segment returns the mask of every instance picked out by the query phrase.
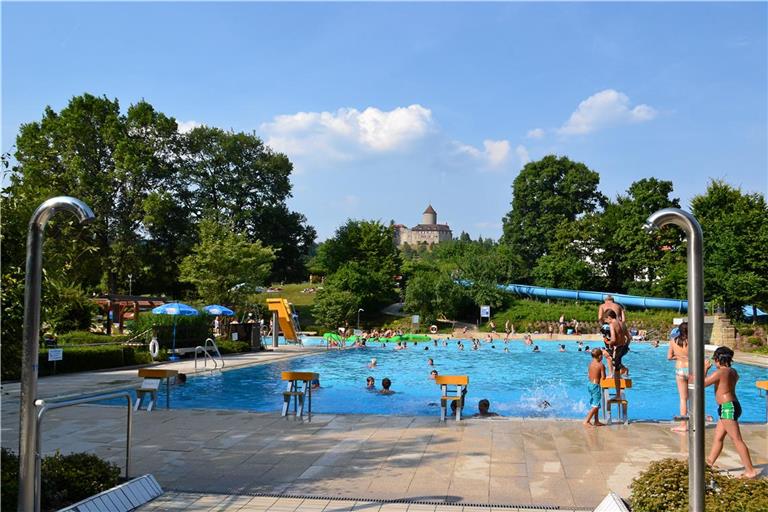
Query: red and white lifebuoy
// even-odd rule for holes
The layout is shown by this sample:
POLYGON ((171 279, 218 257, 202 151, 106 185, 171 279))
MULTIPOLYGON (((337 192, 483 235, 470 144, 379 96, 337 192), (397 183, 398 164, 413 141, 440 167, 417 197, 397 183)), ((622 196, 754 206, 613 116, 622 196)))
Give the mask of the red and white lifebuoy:
POLYGON ((438 327, 435 325, 431 325, 429 329, 430 333, 432 334, 436 334, 438 331, 438 327))

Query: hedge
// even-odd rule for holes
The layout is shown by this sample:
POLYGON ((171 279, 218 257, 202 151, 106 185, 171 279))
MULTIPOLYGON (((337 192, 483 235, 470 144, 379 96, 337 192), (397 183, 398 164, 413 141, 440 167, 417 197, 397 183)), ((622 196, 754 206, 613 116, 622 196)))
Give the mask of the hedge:
MULTIPOLYGON (((41 463, 41 508, 45 511, 57 510, 116 486, 120 478, 120 468, 91 454, 79 453, 64 455, 58 453, 52 456, 44 457, 41 463)), ((15 453, 2 448, 2 512, 11 511, 15 512, 17 508, 19 459, 15 453)))
MULTIPOLYGON (((63 359, 56 362, 56 374, 97 370, 152 363, 152 358, 146 350, 138 350, 134 347, 128 347, 117 345, 110 345, 91 347, 74 346, 63 346, 63 359)), ((53 374, 54 363, 48 361, 48 349, 40 349, 38 375, 43 376, 53 374)))
POLYGON ((162 348, 171 349, 173 342, 173 326, 176 325, 175 348, 193 348, 204 343, 205 339, 213 336, 212 327, 213 317, 203 314, 196 316, 178 316, 145 314, 139 316, 135 326, 135 331, 140 332, 150 329, 155 333, 162 348))
POLYGON ((133 335, 106 336, 108 335, 93 333, 86 331, 72 331, 55 337, 58 344, 67 345, 97 344, 100 343, 121 343, 130 339, 133 335))
MULTIPOLYGON (((688 511, 688 465, 687 461, 668 458, 650 463, 649 468, 631 482, 631 503, 633 512, 654 512, 658 511, 683 512, 688 511)), ((731 477, 714 471, 707 466, 705 477, 706 486, 705 493, 705 507, 708 512, 763 512, 768 510, 768 480, 763 478, 750 480, 731 477)))

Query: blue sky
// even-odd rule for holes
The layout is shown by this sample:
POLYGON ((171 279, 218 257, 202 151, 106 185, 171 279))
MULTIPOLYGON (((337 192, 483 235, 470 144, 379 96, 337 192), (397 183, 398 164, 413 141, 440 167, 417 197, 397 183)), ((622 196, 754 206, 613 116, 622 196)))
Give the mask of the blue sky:
POLYGON ((434 204, 440 222, 448 222, 457 236, 463 229, 473 236, 498 237, 511 199, 511 183, 524 163, 554 152, 583 162, 601 174, 600 189, 610 197, 622 192, 635 180, 651 176, 672 180, 685 207, 691 197, 704 191, 710 178, 720 178, 749 192, 768 193, 768 4, 566 3, 417 4, 115 3, 51 4, 2 3, 2 152, 9 151, 21 123, 39 119, 46 104, 60 110, 72 96, 87 92, 119 99, 123 108, 143 98, 188 128, 200 123, 256 133, 295 162, 293 209, 304 213, 323 240, 349 217, 416 224, 428 202, 434 204))

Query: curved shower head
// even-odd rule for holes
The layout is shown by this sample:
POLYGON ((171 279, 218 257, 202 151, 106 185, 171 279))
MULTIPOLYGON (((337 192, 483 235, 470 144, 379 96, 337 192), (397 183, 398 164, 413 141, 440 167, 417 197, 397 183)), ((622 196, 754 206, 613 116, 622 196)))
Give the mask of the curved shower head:
POLYGON ((67 211, 73 213, 81 223, 85 224, 95 220, 95 215, 90 207, 80 200, 69 196, 58 196, 49 199, 42 203, 33 214, 30 220, 30 227, 34 226, 39 229, 43 228, 53 215, 59 211, 67 211))

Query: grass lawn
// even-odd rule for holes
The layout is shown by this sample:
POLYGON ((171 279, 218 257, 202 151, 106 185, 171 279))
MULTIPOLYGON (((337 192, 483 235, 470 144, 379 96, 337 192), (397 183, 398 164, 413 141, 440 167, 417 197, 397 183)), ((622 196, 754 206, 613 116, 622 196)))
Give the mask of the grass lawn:
POLYGON ((258 294, 254 296, 256 302, 262 305, 266 304, 266 298, 283 298, 287 299, 289 303, 293 304, 299 316, 299 320, 302 330, 318 330, 314 325, 314 320, 311 309, 317 293, 304 293, 303 290, 311 288, 317 289, 317 284, 306 283, 288 284, 281 285, 277 284, 272 285, 271 289, 279 289, 281 291, 258 294))

